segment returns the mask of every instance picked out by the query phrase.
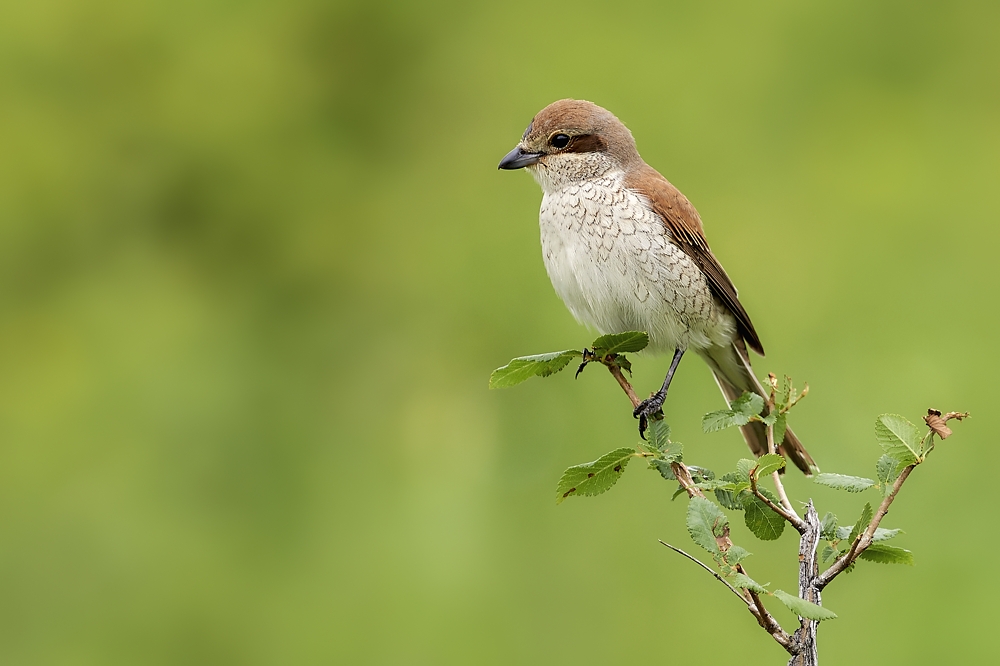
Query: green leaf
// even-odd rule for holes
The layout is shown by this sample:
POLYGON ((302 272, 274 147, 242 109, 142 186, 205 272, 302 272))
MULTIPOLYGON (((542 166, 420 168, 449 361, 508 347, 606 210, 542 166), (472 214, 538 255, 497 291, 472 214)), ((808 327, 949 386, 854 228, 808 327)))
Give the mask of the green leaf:
POLYGON ((662 453, 664 459, 670 462, 681 462, 683 453, 683 447, 681 443, 670 441, 671 428, 665 421, 661 420, 654 420, 649 423, 649 429, 648 442, 650 447, 662 453))
POLYGON ((870 479, 853 476, 828 473, 821 473, 814 477, 814 482, 833 488, 843 490, 854 493, 861 492, 876 485, 876 482, 870 479))
MULTIPOLYGON (((756 537, 764 541, 779 539, 785 527, 785 519, 776 513, 768 506, 751 493, 746 493, 742 496, 745 515, 745 524, 756 537)), ((761 488, 760 492, 777 505, 779 500, 768 491, 761 488)))
POLYGON ((563 369, 573 360, 582 356, 581 352, 574 350, 562 351, 523 357, 514 358, 506 365, 495 370, 491 375, 489 383, 490 388, 502 388, 516 385, 534 376, 546 377, 563 369))
POLYGON ((864 560, 883 564, 904 564, 912 566, 914 565, 913 555, 911 551, 901 548, 883 544, 878 544, 874 543, 864 551, 860 553, 859 557, 864 560))
POLYGON ((647 333, 638 331, 629 331, 621 333, 604 335, 598 338, 593 342, 592 346, 596 354, 599 349, 602 355, 641 351, 649 344, 649 338, 647 333))
POLYGON ((709 552, 717 554, 720 552, 716 538, 725 535, 728 525, 728 519, 718 506, 706 499, 697 496, 690 499, 687 514, 687 528, 691 537, 696 543, 709 552))
POLYGON ((682 462, 683 458, 683 445, 679 442, 669 442, 666 447, 663 448, 661 452, 667 462, 682 462))
POLYGON ((654 459, 650 461, 649 466, 656 469, 665 480, 676 480, 676 478, 671 467, 670 462, 660 459, 654 459))
POLYGON ((778 599, 793 612, 799 616, 808 619, 820 621, 837 618, 836 614, 830 610, 780 590, 776 590, 773 594, 778 599))
POLYGON ((620 354, 615 357, 614 363, 621 369, 626 371, 631 375, 632 371, 632 367, 631 363, 624 354, 620 354))
POLYGON ((694 481, 698 482, 702 480, 711 480, 715 478, 715 474, 712 470, 702 467, 694 465, 688 465, 687 467, 694 481))
POLYGON ((776 410, 773 410, 766 415, 767 416, 762 417, 762 422, 767 426, 774 425, 779 414, 776 410))
POLYGON ((903 531, 900 529, 889 529, 877 528, 873 536, 873 543, 886 541, 893 538, 903 531))
POLYGON ((833 558, 838 552, 837 550, 827 544, 823 549, 821 553, 821 562, 825 563, 833 558))
POLYGON ((756 474, 758 479, 779 470, 784 467, 786 463, 784 457, 779 454, 764 454, 757 461, 757 470, 756 474))
POLYGON ((704 414, 702 422, 703 432, 708 433, 720 431, 733 426, 745 424, 745 420, 741 423, 738 422, 738 418, 743 418, 731 410, 720 410, 704 414))
POLYGON ((876 473, 882 488, 883 495, 888 495, 891 490, 891 486, 901 471, 901 467, 899 462, 887 454, 880 457, 876 464, 876 473))
POLYGON ((761 594, 767 593, 766 588, 744 574, 736 573, 729 579, 733 586, 739 589, 748 589, 756 593, 761 594))
POLYGON ((786 375, 784 375, 781 388, 776 391, 775 399, 778 406, 783 407, 789 404, 791 400, 793 389, 791 378, 786 375))
POLYGON ((733 545, 725 552, 725 560, 729 565, 734 566, 740 563, 752 554, 741 546, 733 545))
POLYGON ((776 420, 774 428, 774 440, 777 446, 783 442, 785 433, 787 428, 787 414, 780 414, 776 420))
POLYGON ((620 448, 606 454, 595 461, 571 467, 564 472, 557 486, 557 504, 572 495, 580 495, 591 496, 598 495, 608 490, 618 481, 626 466, 635 454, 635 450, 631 448, 620 448))
POLYGON ((756 466, 756 461, 748 459, 740 459, 737 464, 737 469, 736 473, 741 481, 749 482, 750 471, 756 466))
POLYGON ((836 515, 831 512, 827 512, 824 516, 821 522, 821 534, 822 538, 829 540, 836 538, 837 524, 837 520, 836 515))
MULTIPOLYGON (((717 499, 722 506, 731 510, 743 511, 743 501, 738 491, 723 489, 715 489, 715 494, 717 499)), ((724 482, 729 486, 733 484, 740 483, 740 479, 737 473, 728 473, 720 478, 724 482)), ((745 481, 740 485, 744 484, 749 485, 745 481)))
POLYGON ((736 413, 745 417, 747 422, 754 416, 758 416, 764 407, 764 399, 755 393, 745 392, 736 400, 731 403, 730 408, 736 413))
POLYGON ((866 503, 866 504, 859 519, 849 534, 848 539, 853 542, 855 538, 863 532, 871 521, 873 517, 873 510, 870 503, 866 503))
POLYGON ((917 463, 921 437, 918 428, 902 416, 891 414, 882 414, 876 420, 875 429, 877 440, 885 453, 903 465, 917 463))

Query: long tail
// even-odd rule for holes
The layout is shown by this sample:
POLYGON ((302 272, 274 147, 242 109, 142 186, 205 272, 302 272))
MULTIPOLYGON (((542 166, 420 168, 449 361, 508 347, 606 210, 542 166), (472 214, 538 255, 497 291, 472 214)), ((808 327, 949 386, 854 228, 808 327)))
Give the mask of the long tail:
MULTIPOLYGON (((747 391, 751 391, 766 397, 767 394, 751 369, 748 353, 742 339, 738 339, 734 344, 728 347, 714 347, 701 354, 712 370, 716 380, 729 405, 747 391)), ((783 439, 778 448, 778 452, 792 462, 807 476, 819 471, 818 467, 808 452, 793 432, 791 428, 787 428, 783 439)), ((765 427, 761 422, 752 422, 740 428, 750 450, 758 457, 768 452, 765 427)))

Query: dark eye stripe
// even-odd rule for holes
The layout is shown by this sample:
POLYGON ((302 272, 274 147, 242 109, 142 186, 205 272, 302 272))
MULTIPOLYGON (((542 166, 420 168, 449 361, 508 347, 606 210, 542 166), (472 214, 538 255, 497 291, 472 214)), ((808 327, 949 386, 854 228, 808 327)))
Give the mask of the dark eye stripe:
POLYGON ((581 153, 594 152, 603 152, 607 150, 607 144, 603 138, 598 135, 592 134, 586 135, 579 135, 573 138, 565 152, 581 153))

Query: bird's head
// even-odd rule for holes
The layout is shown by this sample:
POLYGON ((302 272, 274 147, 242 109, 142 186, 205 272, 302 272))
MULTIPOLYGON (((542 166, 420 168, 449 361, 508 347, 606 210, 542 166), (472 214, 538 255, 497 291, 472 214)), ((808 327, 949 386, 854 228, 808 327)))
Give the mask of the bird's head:
POLYGON ((565 99, 553 103, 541 110, 530 123, 517 146, 503 158, 498 168, 510 170, 527 167, 545 190, 605 175, 616 170, 623 171, 641 162, 632 134, 611 112, 589 101, 565 99))

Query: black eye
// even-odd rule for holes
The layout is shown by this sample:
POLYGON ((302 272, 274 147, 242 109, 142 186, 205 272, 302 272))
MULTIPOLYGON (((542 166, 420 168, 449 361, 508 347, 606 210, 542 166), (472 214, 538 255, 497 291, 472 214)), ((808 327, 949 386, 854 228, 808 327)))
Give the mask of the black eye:
POLYGON ((564 148, 568 145, 570 141, 570 137, 568 135, 559 133, 552 136, 549 141, 550 145, 558 149, 564 148))

